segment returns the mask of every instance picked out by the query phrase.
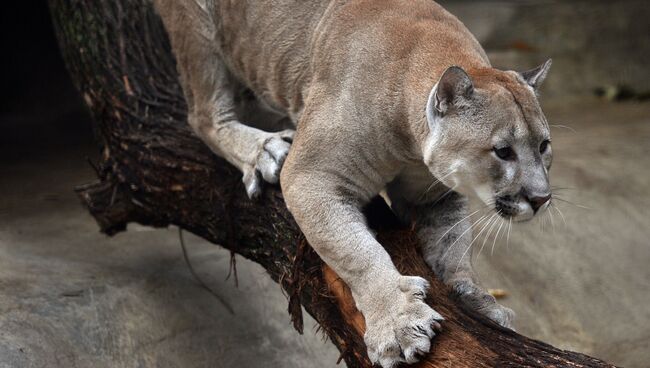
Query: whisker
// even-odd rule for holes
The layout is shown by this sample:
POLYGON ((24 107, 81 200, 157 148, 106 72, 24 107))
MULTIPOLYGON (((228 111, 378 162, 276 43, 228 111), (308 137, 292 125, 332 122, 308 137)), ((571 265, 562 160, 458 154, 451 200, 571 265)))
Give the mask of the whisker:
MULTIPOLYGON (((495 224, 498 222, 496 220, 491 222, 490 228, 487 233, 477 255, 477 259, 479 257, 486 243, 487 239, 488 239, 494 225, 495 224)), ((477 234, 477 239, 479 234, 480 236, 480 234, 481 233, 477 234)), ((497 213, 496 213, 497 215, 499 214, 497 213)))
POLYGON ((553 198, 566 203, 576 206, 576 207, 588 210, 593 210, 593 208, 592 208, 574 203, 570 201, 555 195, 553 198))
POLYGON ((487 219, 488 214, 484 214, 486 215, 481 216, 475 223, 470 225, 450 246, 446 249, 441 258, 442 261, 445 257, 446 257, 449 252, 462 237, 475 226, 487 219))
POLYGON ((499 233, 505 222, 504 220, 500 218, 500 224, 493 241, 493 244, 491 250, 491 255, 490 255, 492 258, 494 251, 496 242, 498 238, 499 233))
POLYGON ((436 245, 454 228, 459 224, 465 220, 472 216, 478 212, 482 210, 483 209, 479 209, 466 216, 457 222, 453 225, 440 237, 436 243, 436 245))
POLYGON ((552 203, 551 204, 551 205, 560 215, 564 223, 565 227, 567 226, 566 220, 564 215, 561 210, 560 210, 558 206, 557 206, 552 203))
POLYGON ((547 227, 547 216, 540 216, 540 221, 539 219, 540 224, 540 228, 541 232, 545 232, 547 227))
MULTIPOLYGON (((472 242, 472 243, 478 239, 481 234, 488 226, 491 226, 496 222, 492 220, 496 214, 498 217, 498 213, 494 213, 488 222, 481 230, 476 236, 472 242)), ((476 258, 480 257, 483 250, 483 248, 485 245, 485 240, 483 240, 483 245, 481 245, 481 247, 476 255, 476 258)))
POLYGON ((440 178, 433 178, 435 179, 428 187, 420 196, 418 199, 418 201, 422 199, 425 195, 429 193, 430 190, 447 177, 452 174, 457 170, 455 168, 448 173, 444 175, 440 178))
POLYGON ((436 200, 436 201, 431 204, 431 206, 435 206, 437 204, 448 195, 455 190, 457 186, 454 186, 448 190, 442 195, 437 199, 436 200))
POLYGON ((566 129, 574 133, 578 132, 573 128, 565 125, 557 124, 551 124, 548 126, 553 127, 566 129))
MULTIPOLYGON (((451 245, 451 246, 447 248, 447 249, 444 255, 443 253, 443 258, 445 257, 446 253, 450 251, 461 238, 469 231, 477 228, 482 225, 480 224, 485 224, 489 219, 490 213, 485 213, 487 214, 482 215, 478 220, 471 224, 470 224, 469 228, 464 231, 451 245)), ((471 232, 470 235, 471 237, 471 232)))
POLYGON ((552 186, 551 188, 553 191, 560 190, 577 190, 577 188, 569 187, 556 187, 552 186))
MULTIPOLYGON (((554 220, 551 209, 550 208, 547 209, 549 210, 545 212, 547 212, 550 219, 553 230, 553 233, 556 234, 556 230, 554 222, 554 220)), ((549 208, 550 207, 550 202, 549 204, 549 208)))
POLYGON ((493 213, 492 216, 490 216, 488 221, 487 221, 486 225, 483 226, 481 230, 474 238, 466 248, 458 262, 456 269, 456 273, 457 272, 463 259, 467 253, 471 248, 471 247, 474 242, 487 227, 492 221, 492 220, 496 214, 497 213, 493 213))
POLYGON ((507 248, 509 251, 509 240, 511 228, 512 221, 512 217, 510 217, 509 220, 507 236, 507 248))
POLYGON ((493 223, 485 236, 483 243, 480 250, 481 252, 482 250, 489 239, 494 227, 498 223, 499 217, 497 217, 493 223))

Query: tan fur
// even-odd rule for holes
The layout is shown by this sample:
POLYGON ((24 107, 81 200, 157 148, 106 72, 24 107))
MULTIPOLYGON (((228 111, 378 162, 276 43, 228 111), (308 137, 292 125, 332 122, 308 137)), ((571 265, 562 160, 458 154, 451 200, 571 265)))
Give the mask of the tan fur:
POLYGON ((550 150, 542 152, 540 143, 548 138, 548 129, 534 91, 546 74, 549 64, 524 74, 492 69, 484 51, 460 21, 430 0, 274 1, 217 0, 154 0, 169 34, 190 111, 189 122, 206 144, 241 170, 248 193, 253 198, 261 191, 262 178, 274 184, 283 166, 280 181, 288 207, 314 249, 349 285, 368 326, 365 339, 371 359, 387 368, 401 362, 415 363, 418 355, 427 352, 440 316, 422 301, 428 285, 422 278, 399 275, 388 255, 368 229, 359 208, 385 188, 393 209, 404 221, 416 221, 429 265, 473 308, 507 327, 512 323, 513 312, 501 306, 475 283, 467 251, 473 242, 466 197, 478 195, 492 208, 496 206, 513 211, 507 217, 531 216, 530 197, 538 201, 547 192, 550 150), (286 114, 297 127, 294 131, 266 132, 241 122, 235 111, 235 93, 244 88, 252 90, 262 105, 286 114), (507 142, 517 153, 517 162, 497 159, 493 150, 507 142))

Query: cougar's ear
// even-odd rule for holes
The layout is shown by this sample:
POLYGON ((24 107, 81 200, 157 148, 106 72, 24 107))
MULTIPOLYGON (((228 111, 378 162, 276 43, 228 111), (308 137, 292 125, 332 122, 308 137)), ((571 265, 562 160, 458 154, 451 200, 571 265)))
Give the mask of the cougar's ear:
POLYGON ((548 59, 545 63, 533 69, 519 73, 526 83, 532 87, 537 90, 539 88, 546 77, 549 70, 552 64, 552 60, 548 59))
POLYGON ((451 106, 465 103, 469 100, 474 92, 473 84, 468 74, 461 68, 456 66, 452 66, 445 70, 440 79, 431 92, 427 108, 429 114, 435 113, 443 115, 448 111, 451 106))

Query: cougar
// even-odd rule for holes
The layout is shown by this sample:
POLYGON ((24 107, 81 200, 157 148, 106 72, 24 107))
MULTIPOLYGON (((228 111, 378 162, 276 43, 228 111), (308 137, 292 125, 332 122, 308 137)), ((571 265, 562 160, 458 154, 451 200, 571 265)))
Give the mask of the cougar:
POLYGON ((514 313, 477 285, 468 253, 473 237, 469 200, 475 198, 489 216, 482 218, 484 223, 501 218, 505 221, 527 221, 550 205, 549 171, 552 158, 549 127, 538 101, 537 90, 547 74, 551 61, 527 72, 503 71, 492 68, 483 48, 458 19, 431 0, 272 0, 153 0, 167 30, 189 110, 188 122, 198 136, 217 154, 241 170, 248 197, 258 197, 265 182, 280 184, 288 207, 312 248, 347 283, 367 325, 364 337, 370 360, 387 368, 402 362, 412 363, 427 352, 444 318, 423 301, 429 284, 423 278, 400 274, 367 225, 361 208, 381 191, 398 217, 416 225, 424 257, 437 276, 457 293, 465 304, 504 327, 512 327, 514 313), (290 119, 295 129, 267 128, 268 132, 241 120, 236 94, 243 89, 251 91, 260 105, 290 119))

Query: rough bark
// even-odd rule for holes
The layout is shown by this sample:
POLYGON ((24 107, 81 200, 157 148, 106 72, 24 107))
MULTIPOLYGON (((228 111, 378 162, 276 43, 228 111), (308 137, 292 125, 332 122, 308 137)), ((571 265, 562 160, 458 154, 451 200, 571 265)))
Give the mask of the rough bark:
MULTIPOLYGON (((273 279, 281 284, 289 297, 289 312, 296 330, 302 332, 301 305, 314 317, 336 346, 349 367, 370 367, 363 342, 364 320, 356 309, 348 289, 311 249, 286 208, 279 187, 268 187, 260 200, 254 203, 246 198, 239 172, 213 154, 195 137, 186 124, 186 106, 179 86, 173 57, 162 24, 147 0, 49 0, 51 11, 63 55, 75 83, 93 114, 101 147, 101 159, 97 166, 98 181, 78 187, 76 191, 105 234, 111 235, 126 229, 128 223, 133 222, 154 226, 177 225, 262 265, 273 279)), ((411 229, 399 227, 383 203, 376 201, 366 209, 371 223, 378 231, 380 239, 403 274, 423 276, 431 281, 432 289, 428 302, 445 317, 444 330, 436 339, 432 351, 418 367, 491 367, 496 366, 555 367, 605 367, 610 365, 585 355, 561 350, 503 329, 461 308, 448 289, 435 279, 418 253, 417 242, 411 229)))

